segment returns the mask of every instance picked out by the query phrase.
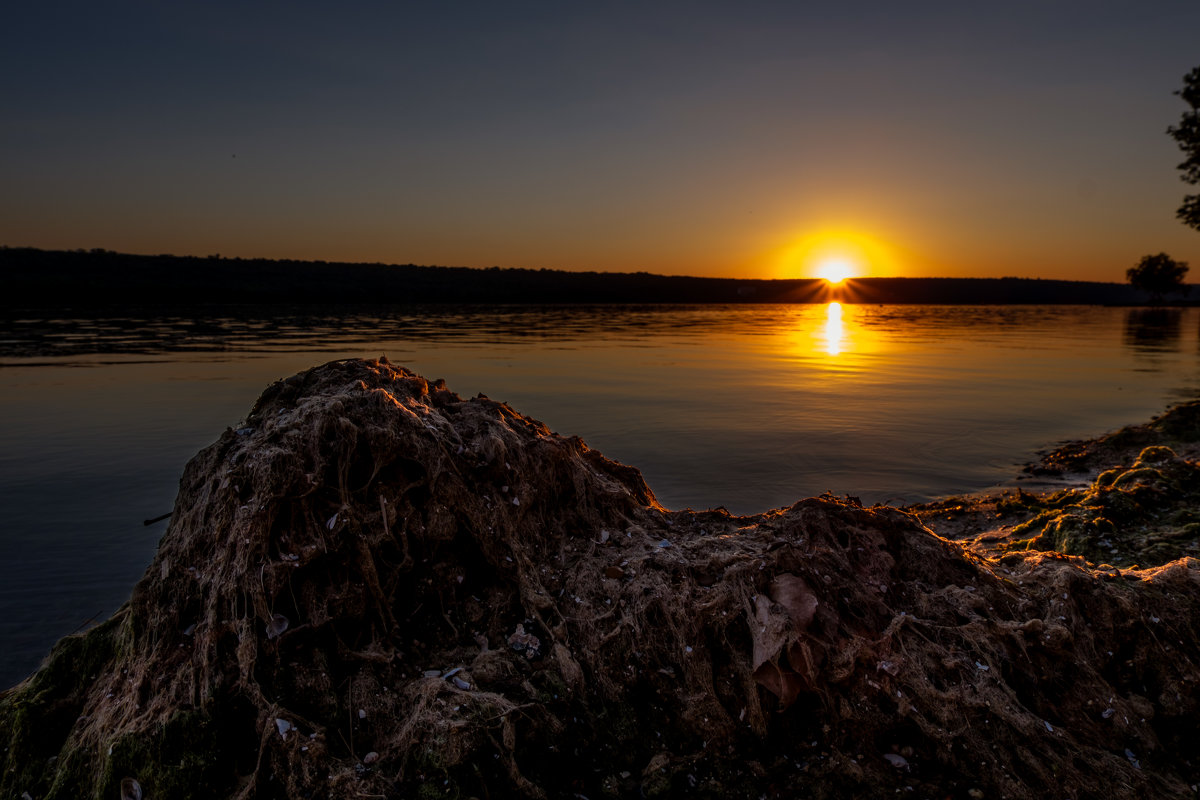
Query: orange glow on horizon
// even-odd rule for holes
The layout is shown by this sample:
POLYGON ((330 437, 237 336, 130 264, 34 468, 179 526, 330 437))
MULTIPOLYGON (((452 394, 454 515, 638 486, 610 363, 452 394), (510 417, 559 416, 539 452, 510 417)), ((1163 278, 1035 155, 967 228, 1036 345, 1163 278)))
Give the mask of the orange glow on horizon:
POLYGON ((779 278, 808 277, 822 278, 832 285, 838 285, 847 278, 903 274, 892 246, 871 235, 850 228, 825 228, 795 238, 777 250, 771 259, 774 264, 770 271, 779 278))

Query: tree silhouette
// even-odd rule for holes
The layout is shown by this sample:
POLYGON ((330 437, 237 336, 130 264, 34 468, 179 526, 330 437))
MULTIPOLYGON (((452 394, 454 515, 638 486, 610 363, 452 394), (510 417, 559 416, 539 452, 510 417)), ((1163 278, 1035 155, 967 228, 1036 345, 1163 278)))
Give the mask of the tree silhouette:
POLYGON ((1143 256, 1137 265, 1127 270, 1127 278, 1133 288, 1150 293, 1154 302, 1159 302, 1164 294, 1176 292, 1186 295, 1190 288, 1182 282, 1189 268, 1186 262, 1176 261, 1164 253, 1143 256))
MULTIPOLYGON (((1188 105, 1190 110, 1184 112, 1178 125, 1169 127, 1167 131, 1175 140, 1187 158, 1177 167, 1182 171, 1181 180, 1192 185, 1200 184, 1200 67, 1196 67, 1184 76, 1184 87, 1176 92, 1188 105)), ((1177 212, 1177 217, 1187 225, 1200 231, 1200 194, 1185 195, 1184 201, 1177 212)))

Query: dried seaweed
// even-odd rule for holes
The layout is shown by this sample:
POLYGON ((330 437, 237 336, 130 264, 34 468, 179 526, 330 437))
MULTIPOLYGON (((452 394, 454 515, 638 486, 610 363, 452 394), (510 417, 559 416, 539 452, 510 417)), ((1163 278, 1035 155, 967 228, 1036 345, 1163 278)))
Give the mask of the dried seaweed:
POLYGON ((638 473, 483 396, 468 400, 387 362, 340 361, 269 386, 241 428, 227 432, 187 466, 168 533, 129 602, 111 621, 60 643, 40 670, 0 699, 1 793, 34 798, 119 797, 136 785, 146 798, 775 796, 779 797, 914 796, 1191 797, 1196 768, 1200 562, 1187 558, 1139 571, 1090 569, 1082 559, 1041 552, 1011 552, 988 558, 933 534, 909 513, 825 495, 751 517, 662 509, 638 473))

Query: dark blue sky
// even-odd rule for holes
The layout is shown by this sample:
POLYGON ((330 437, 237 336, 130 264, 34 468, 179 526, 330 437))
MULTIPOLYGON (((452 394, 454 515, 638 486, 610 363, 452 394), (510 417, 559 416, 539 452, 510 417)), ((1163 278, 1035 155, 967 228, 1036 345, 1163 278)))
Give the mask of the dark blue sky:
POLYGON ((0 32, 0 170, 0 243, 56 248, 99 247, 128 251, 774 276, 810 274, 821 258, 842 256, 875 274, 1035 275, 1116 280, 1142 254, 1162 250, 1200 263, 1200 235, 1173 220, 1185 189, 1174 168, 1181 156, 1164 132, 1185 108, 1172 93, 1200 58, 1200 2, 1042 2, 1000 4, 853 2, 836 5, 794 3, 265 3, 189 2, 41 3, 8 13, 0 32))

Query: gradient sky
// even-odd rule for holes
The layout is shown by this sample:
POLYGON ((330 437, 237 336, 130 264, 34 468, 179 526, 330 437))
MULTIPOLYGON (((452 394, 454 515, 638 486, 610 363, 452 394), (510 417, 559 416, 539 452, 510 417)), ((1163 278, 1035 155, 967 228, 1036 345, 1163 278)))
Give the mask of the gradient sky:
POLYGON ((1187 187, 1174 169, 1183 156, 1164 131, 1186 108, 1172 93, 1200 59, 1200 1, 853 2, 522 3, 518 2, 366 3, 163 1, 65 3, 46 0, 6 9, 0 41, 0 245, 454 265, 611 270, 747 277, 808 277, 821 257, 848 257, 860 274, 1018 276, 1118 281, 1140 256, 1163 250, 1200 268, 1200 235, 1173 218, 1187 187))

